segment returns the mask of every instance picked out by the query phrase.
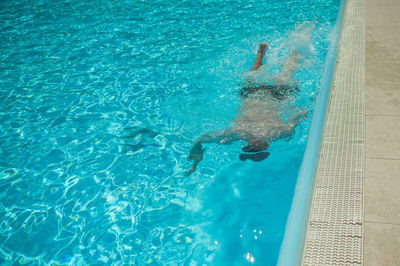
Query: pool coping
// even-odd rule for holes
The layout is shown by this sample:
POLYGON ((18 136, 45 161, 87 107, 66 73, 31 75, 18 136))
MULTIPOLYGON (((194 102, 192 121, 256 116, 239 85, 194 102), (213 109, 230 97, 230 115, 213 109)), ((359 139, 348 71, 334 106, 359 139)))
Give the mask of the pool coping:
POLYGON ((331 96, 320 159, 314 193, 303 260, 303 265, 329 265, 342 264, 361 265, 363 261, 363 234, 364 198, 363 189, 365 174, 365 58, 365 0, 348 0, 344 19, 337 65, 331 96))
POLYGON ((324 76, 321 83, 321 87, 313 117, 304 159, 299 174, 292 205, 287 222, 285 234, 279 256, 278 265, 314 265, 353 264, 361 264, 362 260, 363 204, 363 190, 365 142, 364 93, 364 43, 365 0, 342 0, 339 10, 333 36, 340 41, 334 42, 329 49, 324 76))

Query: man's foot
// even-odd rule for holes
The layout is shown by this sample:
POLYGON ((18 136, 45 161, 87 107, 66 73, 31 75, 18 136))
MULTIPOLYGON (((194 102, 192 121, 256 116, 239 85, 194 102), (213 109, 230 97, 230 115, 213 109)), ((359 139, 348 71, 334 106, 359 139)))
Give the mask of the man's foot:
POLYGON ((297 65, 298 63, 298 55, 296 51, 297 50, 293 50, 290 58, 285 62, 281 64, 281 68, 283 69, 285 68, 289 68, 297 65))
POLYGON ((298 63, 298 55, 296 50, 293 50, 291 56, 291 58, 292 62, 297 63, 298 63))
POLYGON ((267 44, 263 42, 264 43, 260 43, 259 46, 258 54, 259 53, 263 54, 261 55, 264 56, 267 49, 268 49, 268 45, 267 44))

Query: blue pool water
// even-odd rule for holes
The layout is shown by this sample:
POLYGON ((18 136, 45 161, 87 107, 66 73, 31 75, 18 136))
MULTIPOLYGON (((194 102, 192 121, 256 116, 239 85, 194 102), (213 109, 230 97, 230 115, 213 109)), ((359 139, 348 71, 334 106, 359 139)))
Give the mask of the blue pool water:
POLYGON ((257 163, 238 160, 243 143, 239 142, 226 146, 207 144, 203 160, 191 176, 183 175, 192 165, 186 159, 194 140, 205 132, 225 129, 234 118, 241 103, 238 93, 254 60, 259 42, 264 41, 270 45, 265 62, 257 78, 264 80, 275 74, 294 48, 300 56, 300 69, 293 74, 301 91, 284 102, 282 116, 287 117, 299 110, 313 111, 331 35, 340 0, 296 1, 101 1, 20 1, 0 2, 0 263, 40 263, 170 265, 275 265, 277 258, 307 138, 311 115, 297 127, 293 137, 272 143, 266 160, 257 163))

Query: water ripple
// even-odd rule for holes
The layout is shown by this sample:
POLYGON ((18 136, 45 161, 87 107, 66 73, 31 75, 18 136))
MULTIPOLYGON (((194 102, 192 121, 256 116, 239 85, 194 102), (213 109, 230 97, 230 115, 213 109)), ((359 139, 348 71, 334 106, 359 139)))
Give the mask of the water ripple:
POLYGON ((190 166, 186 155, 194 140, 204 132, 222 129, 230 124, 240 103, 237 93, 254 58, 258 42, 267 41, 270 46, 261 78, 265 79, 276 73, 294 47, 304 55, 301 68, 295 75, 301 88, 297 99, 287 103, 289 107, 297 106, 312 111, 323 67, 330 32, 338 6, 338 0, 308 2, 304 0, 247 2, 237 0, 167 1, 35 1, 19 0, 0 3, 0 208, 0 264, 67 264, 112 265, 129 264, 173 265, 202 264, 241 265, 246 263, 246 253, 261 265, 273 265, 276 260, 297 171, 307 136, 309 121, 301 126, 290 141, 283 140, 271 145, 271 157, 263 164, 242 163, 237 159, 242 143, 226 146, 209 145, 198 171, 188 177, 183 174, 190 166), (252 231, 256 228, 264 233, 255 240, 252 231))

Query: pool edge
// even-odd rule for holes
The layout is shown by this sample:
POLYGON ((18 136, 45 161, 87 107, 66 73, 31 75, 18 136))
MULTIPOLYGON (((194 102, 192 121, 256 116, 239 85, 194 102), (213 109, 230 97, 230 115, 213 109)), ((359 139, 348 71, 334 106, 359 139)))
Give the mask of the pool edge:
POLYGON ((325 71, 321 82, 321 86, 316 105, 313 115, 304 157, 300 168, 296 185, 292 204, 287 222, 284 236, 280 251, 277 265, 286 266, 300 265, 303 257, 303 251, 305 246, 306 234, 307 230, 316 175, 322 143, 324 126, 326 119, 332 84, 335 70, 339 44, 343 25, 343 18, 347 1, 350 0, 341 0, 335 25, 331 35, 332 41, 328 51, 325 71))
POLYGON ((330 265, 341 264, 362 265, 363 261, 364 217, 364 194, 363 190, 365 175, 365 56, 365 0, 348 0, 345 13, 338 56, 338 62, 332 89, 323 142, 316 180, 303 258, 303 265, 330 265))

